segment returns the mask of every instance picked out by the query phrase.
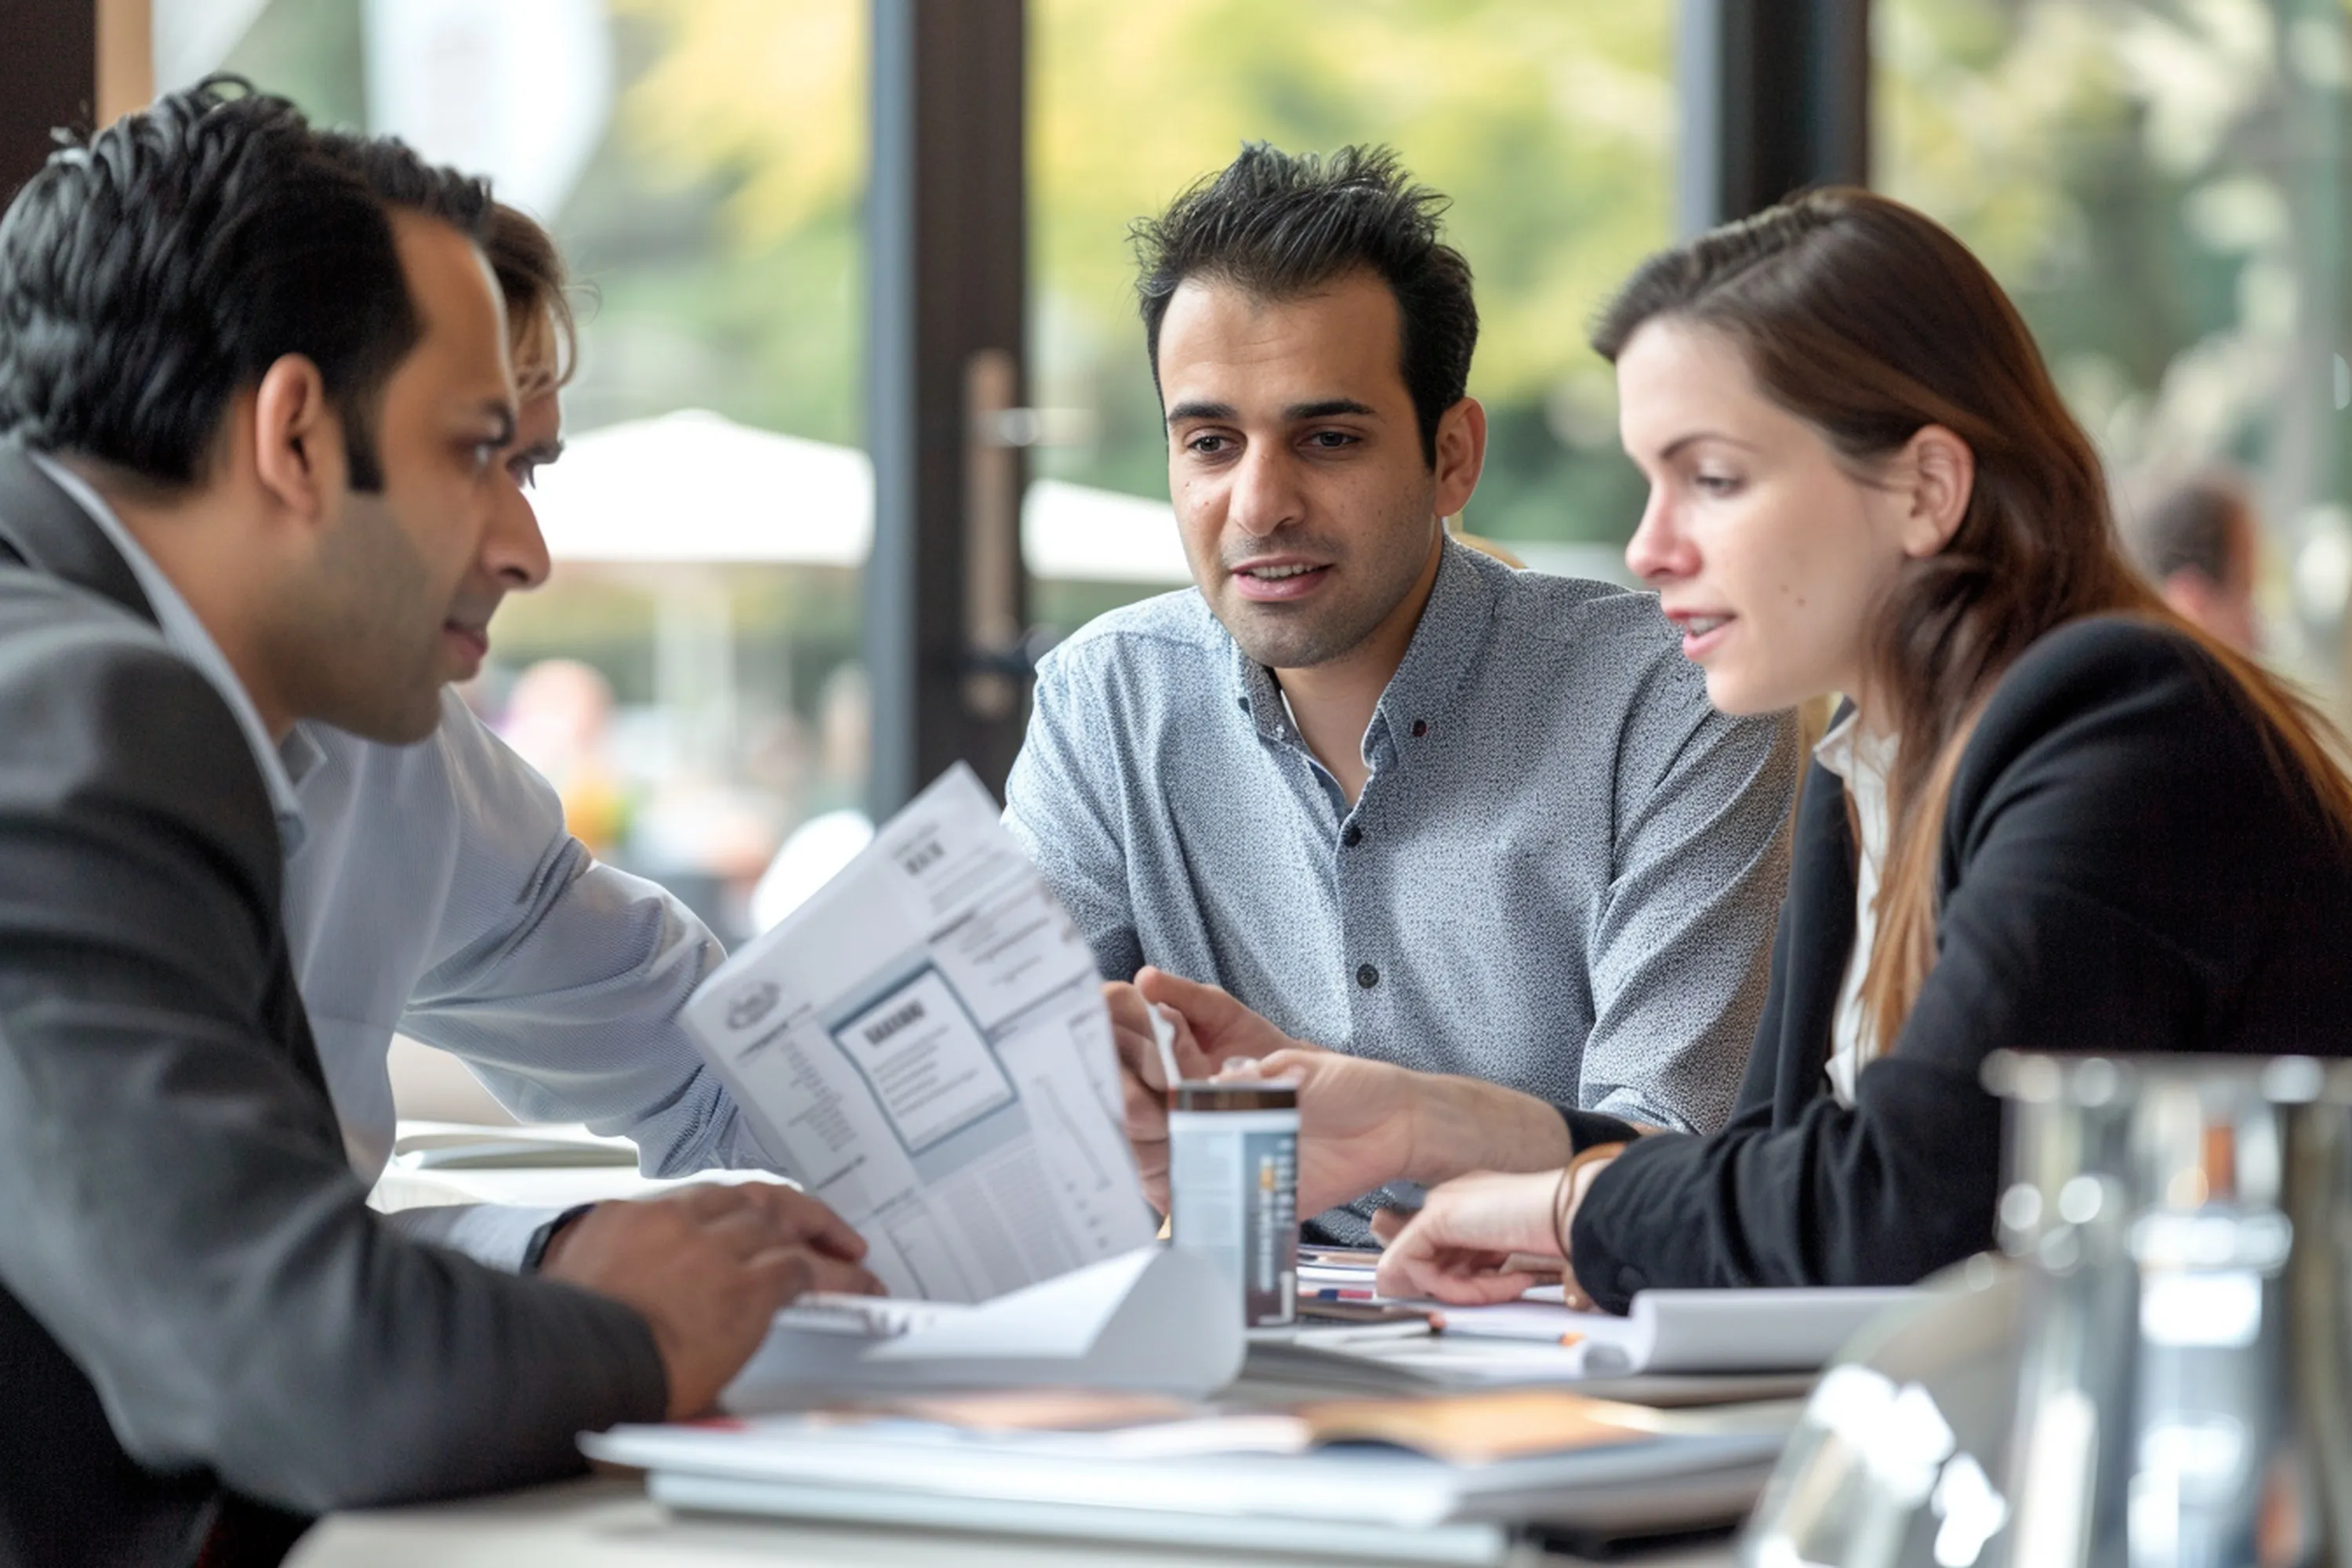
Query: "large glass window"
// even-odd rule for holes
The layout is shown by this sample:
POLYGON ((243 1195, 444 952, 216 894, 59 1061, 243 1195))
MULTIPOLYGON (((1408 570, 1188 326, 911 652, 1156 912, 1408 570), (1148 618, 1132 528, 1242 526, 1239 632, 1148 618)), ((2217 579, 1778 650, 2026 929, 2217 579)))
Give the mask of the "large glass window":
POLYGON ((1874 15, 1879 184, 1945 220, 1993 266, 2036 331, 2068 400, 2103 447, 2131 523, 2168 488, 2217 464, 2245 474, 2265 531, 2261 583, 2272 655, 2326 688, 2339 688, 2343 610, 2352 577, 2347 312, 2352 291, 2346 220, 2347 26, 2342 0, 1879 0, 1874 15))
MULTIPOLYGON (((1446 226, 1475 269, 1483 330, 1470 384, 1493 417, 1486 473, 1463 522, 1539 565, 1610 574, 1639 513, 1639 484, 1615 447, 1613 383, 1582 342, 1585 321, 1640 258, 1670 239, 1674 140, 1671 5, 1551 0, 1170 0, 1142 7, 1119 0, 1032 0, 1033 393, 1043 404, 1084 413, 1061 426, 1071 441, 1039 453, 1039 475, 1166 501, 1165 449, 1134 303, 1127 227, 1256 139, 1300 152, 1365 141, 1392 144, 1417 178, 1454 198, 1446 226)), ((1044 618, 1066 626, 1140 588, 1103 585, 1089 593, 1045 581, 1037 599, 1044 618)))

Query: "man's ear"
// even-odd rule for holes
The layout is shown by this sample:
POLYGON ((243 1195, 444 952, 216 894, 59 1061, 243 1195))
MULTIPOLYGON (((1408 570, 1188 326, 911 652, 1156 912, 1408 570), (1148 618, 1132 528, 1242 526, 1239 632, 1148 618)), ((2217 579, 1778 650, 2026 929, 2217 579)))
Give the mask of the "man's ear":
POLYGON ((1436 512, 1439 517, 1457 516, 1467 504, 1482 473, 1487 437, 1487 419, 1480 402, 1465 395, 1444 412, 1437 428, 1435 445, 1436 512))
POLYGON ((1915 432, 1896 468, 1898 494, 1906 504, 1900 540, 1906 555, 1924 559, 1940 552, 1965 518, 1973 492, 1975 459, 1972 449, 1962 438, 1942 426, 1928 425, 1915 432))
POLYGON ((275 361, 264 374, 255 394, 252 461, 257 480, 286 514, 313 526, 330 519, 349 482, 341 422, 328 404, 320 371, 307 356, 288 353, 275 361))

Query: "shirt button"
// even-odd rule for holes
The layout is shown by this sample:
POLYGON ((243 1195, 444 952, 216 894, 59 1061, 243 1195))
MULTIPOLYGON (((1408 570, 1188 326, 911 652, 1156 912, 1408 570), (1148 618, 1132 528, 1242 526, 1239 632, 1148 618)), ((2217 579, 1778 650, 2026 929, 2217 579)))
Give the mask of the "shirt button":
POLYGON ((1345 846, 1352 847, 1359 844, 1364 836, 1360 825, 1350 823, 1345 829, 1342 835, 1342 841, 1345 846))
POLYGON ((1377 985, 1380 977, 1377 970, 1371 963, 1365 963, 1360 965, 1357 973, 1357 977, 1360 986, 1369 989, 1377 985))
POLYGON ((1414 738, 1423 738, 1427 733, 1429 726, 1425 720, 1415 720, 1412 724, 1411 732, 1414 738))

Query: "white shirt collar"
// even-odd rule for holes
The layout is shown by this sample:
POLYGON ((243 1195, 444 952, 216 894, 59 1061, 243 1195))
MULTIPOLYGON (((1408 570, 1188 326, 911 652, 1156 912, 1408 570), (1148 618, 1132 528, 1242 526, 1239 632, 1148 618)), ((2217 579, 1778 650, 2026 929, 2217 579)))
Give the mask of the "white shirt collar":
POLYGON ((164 644, 195 668, 220 692, 244 733, 262 775, 287 855, 292 855, 303 840, 305 826, 295 787, 298 777, 316 765, 321 755, 315 742, 296 727, 282 749, 272 742, 248 693, 193 608, 96 490, 73 471, 41 452, 32 452, 31 460, 92 518, 123 558, 156 616, 164 644))
POLYGON ((1882 785, 1891 769, 1897 744, 1897 736, 1866 731, 1860 727, 1858 710, 1851 710, 1828 731, 1812 750, 1813 758, 1852 789, 1865 774, 1872 783, 1882 785))

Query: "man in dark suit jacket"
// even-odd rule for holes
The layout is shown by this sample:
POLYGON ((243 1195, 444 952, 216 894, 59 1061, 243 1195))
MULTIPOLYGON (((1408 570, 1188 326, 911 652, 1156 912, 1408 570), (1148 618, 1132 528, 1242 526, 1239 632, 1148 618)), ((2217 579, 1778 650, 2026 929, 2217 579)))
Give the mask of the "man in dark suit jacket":
POLYGON ((515 413, 499 302, 478 245, 487 193, 397 147, 314 132, 285 103, 207 83, 56 155, 0 220, 0 1563, 269 1561, 310 1512, 522 1483, 575 1468, 577 1431, 702 1409, 757 1344, 775 1307, 807 1286, 864 1287, 858 1239, 814 1201, 778 1187, 706 1188, 591 1212, 540 1275, 504 1276, 381 1226, 351 1170, 287 959, 279 898, 289 795, 274 746, 305 717, 395 743, 425 736, 469 642, 458 606, 495 601, 509 558, 491 490, 515 413))

